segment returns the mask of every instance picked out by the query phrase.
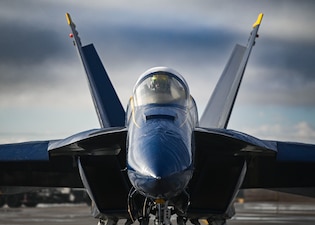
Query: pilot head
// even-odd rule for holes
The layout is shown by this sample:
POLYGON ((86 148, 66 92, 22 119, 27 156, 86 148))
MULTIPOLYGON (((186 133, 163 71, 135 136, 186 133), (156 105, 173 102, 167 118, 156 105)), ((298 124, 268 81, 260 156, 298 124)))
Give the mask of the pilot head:
POLYGON ((150 88, 152 90, 158 92, 169 92, 170 90, 170 81, 168 76, 166 75, 156 74, 151 77, 150 88))

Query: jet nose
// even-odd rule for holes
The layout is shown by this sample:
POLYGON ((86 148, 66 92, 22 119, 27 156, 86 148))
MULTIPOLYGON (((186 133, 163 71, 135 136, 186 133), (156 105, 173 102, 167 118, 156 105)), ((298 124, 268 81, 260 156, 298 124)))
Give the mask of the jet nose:
POLYGON ((191 165, 192 161, 191 157, 191 153, 187 143, 190 143, 177 133, 169 130, 168 131, 155 129, 152 133, 148 132, 145 138, 140 138, 129 148, 128 155, 128 172, 129 178, 134 187, 146 195, 149 195, 155 197, 167 197, 177 194, 185 188, 191 176, 191 165))
POLYGON ((144 175, 151 176, 157 178, 163 178, 182 171, 186 169, 190 166, 192 161, 191 157, 191 153, 187 143, 182 137, 174 132, 162 130, 158 131, 159 132, 155 131, 151 133, 147 133, 145 137, 141 137, 136 141, 134 141, 132 146, 129 147, 128 154, 128 166, 134 170, 144 175))
POLYGON ((132 170, 128 171, 128 175, 134 187, 141 193, 146 196, 156 198, 160 198, 169 199, 181 193, 187 185, 192 175, 192 170, 190 169, 173 174, 167 177, 157 177, 145 176, 136 172, 132 170))

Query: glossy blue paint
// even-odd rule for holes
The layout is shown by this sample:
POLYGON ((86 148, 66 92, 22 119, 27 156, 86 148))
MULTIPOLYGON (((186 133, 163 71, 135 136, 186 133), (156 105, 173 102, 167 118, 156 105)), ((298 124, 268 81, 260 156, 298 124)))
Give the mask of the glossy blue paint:
MULTIPOLYGON (((30 142, 7 145, 0 145, 0 186, 15 187, 85 187, 94 203, 93 216, 102 220, 107 219, 109 223, 117 222, 117 218, 136 219, 144 225, 151 214, 156 214, 155 223, 162 224, 169 224, 167 205, 173 207, 171 212, 191 220, 206 219, 210 222, 222 222, 233 215, 232 207, 236 194, 240 188, 287 188, 296 187, 311 188, 315 187, 314 170, 315 145, 311 145, 261 140, 240 132, 226 129, 248 60, 263 14, 260 14, 252 30, 247 46, 237 46, 224 70, 197 128, 198 117, 195 103, 189 92, 187 83, 176 71, 163 67, 151 69, 142 75, 137 82, 124 120, 125 112, 93 45, 82 46, 75 25, 67 13, 67 20, 72 30, 74 41, 87 74, 92 96, 102 129, 85 131, 59 141, 30 142), (144 197, 169 199, 168 204, 152 206, 152 199, 148 200, 144 197), (131 185, 128 180, 125 168, 126 166, 131 185), (165 223, 160 219, 163 212, 165 223)), ((296 193, 305 194, 305 190, 294 189, 296 193)))
POLYGON ((169 199, 180 194, 187 185, 190 180, 192 176, 193 171, 192 167, 177 173, 167 176, 160 178, 150 176, 146 176, 133 170, 128 170, 128 175, 131 181, 133 186, 142 194, 149 197, 154 198, 158 198, 169 199))
POLYGON ((48 147, 49 143, 55 141, 33 141, 31 142, 26 142, 22 143, 10 144, 0 145, 0 161, 47 161, 49 160, 48 147))
POLYGON ((278 149, 277 159, 278 161, 295 162, 306 162, 310 163, 311 162, 315 162, 315 150, 314 145, 301 143, 277 142, 277 151, 278 149))
POLYGON ((176 196, 185 189, 192 176, 193 168, 194 143, 192 143, 192 138, 194 129, 197 123, 197 113, 195 104, 191 97, 186 83, 181 76, 176 74, 176 72, 167 70, 166 68, 157 68, 149 71, 140 78, 134 89, 134 95, 129 104, 127 115, 128 134, 127 149, 127 166, 129 178, 132 184, 138 191, 144 195, 156 198, 170 198, 176 196))
POLYGON ((190 137, 183 137, 177 129, 178 128, 173 121, 169 121, 166 119, 150 119, 142 129, 138 129, 133 133, 133 137, 129 138, 133 141, 129 147, 128 162, 128 166, 133 169, 136 170, 142 174, 158 178, 169 176, 171 174, 177 173, 188 168, 192 162, 192 158, 190 146, 190 137))
POLYGON ((93 100, 100 124, 102 128, 107 127, 117 127, 124 126, 124 122, 125 112, 114 88, 100 59, 92 43, 83 47, 77 46, 77 47, 82 49, 79 52, 87 75, 93 100))

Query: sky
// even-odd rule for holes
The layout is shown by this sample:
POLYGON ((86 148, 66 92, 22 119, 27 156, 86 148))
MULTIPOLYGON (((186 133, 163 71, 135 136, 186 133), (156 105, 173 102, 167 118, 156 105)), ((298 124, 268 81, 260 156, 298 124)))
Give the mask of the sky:
POLYGON ((228 128, 241 131, 263 139, 315 143, 315 31, 313 23, 315 19, 315 2, 303 0, 254 1, 246 0, 231 1, 223 0, 198 0, 194 1, 182 0, 158 0, 148 1, 142 0, 126 1, 118 0, 96 1, 75 1, 49 0, 43 1, 27 0, 23 1, 11 0, 1 0, 0 8, 0 143, 6 143, 36 140, 60 139, 85 130, 100 127, 90 95, 83 68, 69 36, 70 30, 66 22, 65 13, 69 12, 76 24, 83 44, 94 43, 123 105, 126 106, 137 78, 146 70, 155 66, 165 66, 173 68, 183 75, 189 84, 190 90, 198 105, 200 116, 236 43, 246 45, 252 26, 259 13, 263 12, 264 16, 256 43, 253 49, 234 108, 228 128))

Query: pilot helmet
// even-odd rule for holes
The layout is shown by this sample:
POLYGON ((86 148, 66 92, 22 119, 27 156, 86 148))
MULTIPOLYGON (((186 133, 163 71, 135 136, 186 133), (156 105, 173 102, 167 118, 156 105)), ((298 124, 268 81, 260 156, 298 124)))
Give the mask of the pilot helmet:
POLYGON ((162 74, 155 74, 151 77, 150 88, 150 89, 159 92, 168 92, 170 89, 170 80, 169 76, 162 74))

